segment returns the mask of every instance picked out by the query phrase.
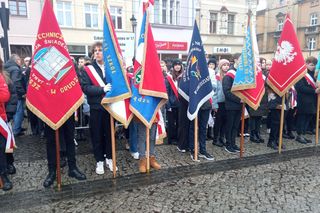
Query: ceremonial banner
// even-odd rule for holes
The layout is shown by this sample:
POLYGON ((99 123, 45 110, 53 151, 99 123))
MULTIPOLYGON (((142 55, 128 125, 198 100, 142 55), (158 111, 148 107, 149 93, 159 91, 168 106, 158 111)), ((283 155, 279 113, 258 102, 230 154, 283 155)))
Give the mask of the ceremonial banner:
POLYGON ((319 74, 320 70, 320 51, 318 54, 318 59, 316 67, 316 72, 315 70, 317 77, 317 85, 319 85, 320 83, 320 78, 319 74))
POLYGON ((267 81, 268 85, 280 96, 282 96, 297 82, 302 78, 303 78, 307 71, 305 63, 299 44, 294 28, 294 27, 289 15, 287 14, 283 29, 280 38, 278 42, 277 48, 274 59, 267 81))
POLYGON ((6 140, 5 153, 13 153, 13 149, 16 148, 15 140, 11 125, 12 124, 8 123, 0 116, 0 133, 6 140))
POLYGON ((140 3, 140 15, 138 19, 137 30, 136 34, 137 42, 136 55, 134 65, 134 81, 132 85, 132 96, 130 102, 130 110, 149 128, 150 128, 160 107, 165 104, 165 103, 168 98, 166 90, 164 77, 162 73, 158 56, 156 50, 151 28, 148 19, 148 9, 153 1, 143 0, 140 3))
POLYGON ((252 108, 255 110, 259 107, 262 98, 265 92, 264 83, 265 83, 261 68, 258 48, 255 30, 254 27, 251 27, 251 22, 249 19, 245 41, 240 58, 240 62, 236 72, 233 85, 231 91, 237 96, 241 99, 252 108))
POLYGON ((204 51, 203 46, 198 27, 195 20, 194 27, 191 42, 190 48, 187 60, 187 67, 180 81, 178 91, 184 99, 188 101, 189 103, 187 115, 190 120, 194 120, 197 116, 199 110, 202 105, 211 98, 214 94, 208 69, 204 51))
POLYGON ((54 130, 58 129, 77 109, 82 104, 84 97, 74 67, 73 63, 69 55, 66 43, 65 43, 51 5, 50 0, 45 0, 39 27, 37 37, 34 48, 34 54, 32 58, 32 66, 29 83, 27 91, 26 101, 28 108, 54 130))
POLYGON ((107 83, 111 83, 112 87, 111 91, 107 92, 105 96, 102 100, 102 104, 107 111, 116 119, 123 124, 126 129, 129 124, 132 117, 132 113, 129 109, 129 100, 127 99, 131 97, 131 92, 129 84, 126 75, 125 65, 123 63, 123 59, 120 47, 117 38, 109 11, 105 4, 105 11, 103 31, 103 53, 106 78, 107 83))

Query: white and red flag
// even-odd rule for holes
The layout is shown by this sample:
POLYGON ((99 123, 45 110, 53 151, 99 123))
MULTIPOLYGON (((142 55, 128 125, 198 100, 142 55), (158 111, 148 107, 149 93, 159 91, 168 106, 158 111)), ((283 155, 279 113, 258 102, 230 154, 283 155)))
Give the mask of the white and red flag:
POLYGON ((268 85, 280 96, 282 96, 297 82, 304 77, 307 71, 305 63, 300 47, 293 24, 291 20, 289 15, 287 14, 283 29, 279 40, 278 41, 277 49, 275 54, 274 59, 267 81, 268 85))

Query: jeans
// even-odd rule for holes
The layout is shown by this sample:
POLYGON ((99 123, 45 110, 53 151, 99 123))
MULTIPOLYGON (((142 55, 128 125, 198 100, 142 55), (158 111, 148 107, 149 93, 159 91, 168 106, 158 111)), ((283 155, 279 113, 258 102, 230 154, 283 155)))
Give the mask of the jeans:
POLYGON ((129 143, 130 147, 129 149, 131 153, 139 152, 138 151, 138 147, 137 149, 138 143, 137 126, 137 122, 133 120, 132 121, 129 125, 129 143))
MULTIPOLYGON (((210 111, 210 109, 206 110, 201 110, 201 108, 198 112, 198 140, 200 148, 200 153, 205 153, 206 151, 206 127, 208 122, 210 111)), ((190 126, 189 133, 189 147, 191 151, 194 150, 194 121, 192 121, 190 126)))
POLYGON ((17 105, 17 109, 15 114, 13 118, 14 121, 13 132, 15 135, 20 133, 21 131, 22 124, 24 117, 25 101, 24 99, 20 99, 19 101, 18 99, 17 105))
MULTIPOLYGON (((141 159, 146 157, 146 126, 141 122, 137 122, 137 128, 138 144, 139 158, 141 159)), ((155 124, 153 124, 150 130, 149 140, 150 148, 149 152, 149 156, 155 156, 155 150, 154 150, 156 138, 156 129, 157 125, 155 124)))

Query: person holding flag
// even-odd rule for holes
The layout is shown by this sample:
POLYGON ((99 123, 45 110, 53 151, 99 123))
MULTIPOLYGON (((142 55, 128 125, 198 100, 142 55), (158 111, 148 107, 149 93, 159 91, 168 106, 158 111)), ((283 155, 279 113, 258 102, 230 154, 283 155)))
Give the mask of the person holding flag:
POLYGON ((189 102, 187 115, 190 121, 192 121, 189 128, 189 146, 191 154, 191 159, 197 162, 197 157, 198 153, 196 151, 197 142, 199 138, 200 149, 199 156, 208 160, 214 160, 213 156, 206 151, 206 129, 210 113, 212 106, 209 100, 214 94, 208 69, 202 42, 199 31, 196 21, 195 20, 194 27, 187 62, 187 67, 181 78, 179 85, 179 92, 184 99, 189 102), (199 130, 199 134, 197 134, 197 127, 199 130), (199 125, 197 124, 199 119, 199 125))

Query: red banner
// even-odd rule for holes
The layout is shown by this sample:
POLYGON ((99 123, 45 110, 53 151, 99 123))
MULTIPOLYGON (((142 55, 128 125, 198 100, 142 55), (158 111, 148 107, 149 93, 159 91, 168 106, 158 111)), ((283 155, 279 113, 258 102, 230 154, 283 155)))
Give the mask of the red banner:
POLYGON ((155 45, 157 50, 174 50, 183 51, 187 50, 187 42, 179 42, 163 41, 155 41, 155 45))
POLYGON ((287 15, 281 35, 278 41, 277 49, 275 55, 273 62, 267 81, 268 85, 280 96, 283 96, 291 87, 293 85, 302 78, 303 78, 307 71, 305 63, 299 44, 294 28, 293 24, 288 14, 287 15))
POLYGON ((76 110, 83 103, 83 94, 74 67, 73 63, 68 52, 67 47, 53 11, 50 1, 46 0, 44 4, 36 41, 35 44, 34 54, 32 58, 32 65, 26 99, 28 108, 48 125, 55 130, 59 128, 76 110))

